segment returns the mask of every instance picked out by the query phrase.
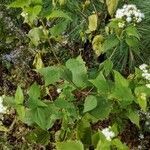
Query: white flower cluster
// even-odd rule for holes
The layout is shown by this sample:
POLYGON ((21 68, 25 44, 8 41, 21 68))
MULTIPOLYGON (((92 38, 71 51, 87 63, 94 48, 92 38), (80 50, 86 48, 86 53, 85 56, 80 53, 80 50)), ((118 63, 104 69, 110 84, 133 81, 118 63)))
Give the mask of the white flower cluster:
POLYGON ((143 13, 140 13, 142 12, 138 9, 137 9, 136 5, 130 4, 128 5, 124 5, 122 9, 118 9, 116 13, 116 16, 115 17, 119 19, 122 19, 129 23, 134 22, 134 23, 138 23, 141 22, 144 17, 145 17, 143 13))
POLYGON ((6 113, 7 107, 6 108, 3 104, 3 98, 4 97, 0 96, 0 114, 2 114, 6 113))
POLYGON ((146 80, 147 80, 148 83, 146 85, 149 89, 150 87, 150 68, 147 64, 143 64, 139 66, 139 67, 142 72, 142 77, 146 80))
POLYGON ((111 140, 115 135, 115 133, 110 130, 110 127, 106 128, 105 127, 102 131, 102 132, 108 141, 112 141, 111 140))

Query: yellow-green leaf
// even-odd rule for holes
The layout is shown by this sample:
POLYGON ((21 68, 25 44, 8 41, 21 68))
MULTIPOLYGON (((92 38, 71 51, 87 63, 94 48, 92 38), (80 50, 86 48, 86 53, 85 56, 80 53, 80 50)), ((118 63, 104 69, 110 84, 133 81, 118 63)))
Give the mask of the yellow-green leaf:
POLYGON ((95 31, 97 28, 97 24, 98 18, 96 14, 93 14, 88 17, 89 25, 88 27, 90 31, 95 31))
POLYGON ((106 0, 107 10, 108 8, 108 13, 112 16, 113 16, 115 12, 118 5, 119 0, 106 0))
POLYGON ((140 93, 140 94, 137 99, 138 103, 142 110, 146 112, 147 108, 147 98, 145 93, 140 93))
POLYGON ((93 40, 92 42, 92 46, 94 51, 97 56, 98 56, 102 53, 103 47, 102 49, 102 44, 104 40, 104 37, 101 35, 96 35, 93 40))
POLYGON ((43 61, 42 60, 40 52, 39 54, 38 52, 35 56, 33 63, 33 65, 36 69, 40 69, 44 67, 43 61))

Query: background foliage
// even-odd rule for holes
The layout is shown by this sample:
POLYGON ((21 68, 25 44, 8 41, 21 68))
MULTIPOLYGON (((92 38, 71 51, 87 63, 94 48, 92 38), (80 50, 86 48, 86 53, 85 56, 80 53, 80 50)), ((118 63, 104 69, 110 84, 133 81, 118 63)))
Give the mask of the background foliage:
POLYGON ((0 82, 0 91, 1 95, 5 95, 4 99, 4 103, 9 109, 8 113, 4 115, 1 121, 0 129, 2 136, 0 143, 3 149, 11 149, 15 148, 22 149, 36 149, 40 148, 64 150, 68 148, 79 150, 88 149, 116 149, 121 150, 135 148, 137 149, 139 145, 144 149, 148 148, 149 144, 144 144, 148 141, 150 129, 149 106, 150 90, 145 86, 146 82, 142 77, 142 72, 137 68, 140 64, 145 63, 149 64, 149 50, 150 46, 149 29, 149 9, 150 3, 146 0, 141 1, 137 0, 88 0, 82 1, 78 0, 74 1, 68 0, 15 0, 1 1, 0 2, 0 55, 1 65, 0 73, 1 77, 0 82), (117 8, 121 8, 125 4, 136 4, 139 9, 145 14, 145 18, 139 25, 129 24, 123 29, 118 29, 118 20, 114 19, 117 8), (111 141, 107 140, 102 131, 107 127, 116 134, 111 141), (144 135, 144 139, 139 139, 140 134, 144 135), (126 41, 131 38, 130 42, 126 41), (132 136, 134 136, 135 142, 132 136))

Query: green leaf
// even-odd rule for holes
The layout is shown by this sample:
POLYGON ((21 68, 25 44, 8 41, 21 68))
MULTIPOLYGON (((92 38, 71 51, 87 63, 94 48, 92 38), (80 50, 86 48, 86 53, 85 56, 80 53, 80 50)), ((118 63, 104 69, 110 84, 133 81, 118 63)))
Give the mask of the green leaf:
POLYGON ((128 86, 129 86, 129 84, 128 80, 123 77, 119 72, 115 71, 114 70, 115 82, 115 87, 113 89, 112 94, 113 98, 114 98, 119 101, 122 107, 126 107, 127 105, 131 104, 134 99, 134 97, 131 90, 128 86))
POLYGON ((66 13, 60 10, 54 10, 50 13, 52 14, 47 15, 47 19, 60 18, 64 18, 70 20, 72 20, 70 16, 66 13))
POLYGON ((47 107, 47 105, 39 99, 40 97, 40 88, 35 82, 30 88, 28 93, 29 97, 28 104, 31 109, 34 109, 38 107, 38 106, 43 107, 47 107))
POLYGON ((119 42, 118 38, 114 36, 111 36, 107 38, 104 42, 103 47, 103 51, 105 52, 109 50, 114 48, 115 47, 119 44, 119 42))
POLYGON ((107 100, 101 97, 97 97, 97 107, 91 111, 89 113, 96 118, 100 120, 102 120, 108 118, 108 117, 110 113, 112 108, 111 103, 107 100))
POLYGON ((111 144, 109 141, 102 141, 100 139, 95 150, 111 150, 111 146, 110 148, 111 144))
POLYGON ((129 109, 126 115, 127 115, 127 116, 130 120, 131 122, 135 124, 140 128, 139 121, 140 123, 140 120, 139 115, 137 111, 133 109, 129 109))
POLYGON ((97 88, 98 92, 104 94, 108 94, 110 91, 110 86, 103 75, 102 72, 100 72, 96 79, 92 80, 89 81, 92 83, 93 83, 93 85, 97 88))
POLYGON ((139 41, 136 37, 130 36, 131 37, 126 37, 126 39, 125 40, 128 45, 128 46, 136 48, 140 47, 139 46, 139 41))
POLYGON ((57 24, 51 28, 50 27, 50 31, 49 29, 51 35, 55 37, 59 36, 60 35, 65 31, 67 27, 68 21, 63 21, 65 22, 61 22, 57 24))
POLYGON ((133 36, 140 40, 139 32, 138 32, 137 28, 133 26, 130 26, 126 28, 126 34, 129 36, 133 36))
POLYGON ((29 90, 28 94, 30 98, 37 99, 40 97, 40 87, 35 83, 33 84, 32 85, 29 90))
POLYGON ((121 107, 125 108, 134 101, 134 97, 130 88, 122 86, 123 85, 118 85, 116 84, 112 92, 112 95, 111 96, 118 101, 121 106, 121 107))
POLYGON ((145 93, 147 97, 150 97, 150 89, 145 86, 140 86, 136 87, 134 92, 135 92, 136 95, 138 95, 142 93, 145 93))
POLYGON ((45 130, 47 125, 47 117, 45 116, 47 116, 45 112, 45 108, 39 107, 36 108, 32 110, 32 116, 33 114, 32 118, 34 121, 36 123, 43 129, 45 130))
POLYGON ((87 70, 85 64, 85 63, 80 55, 79 57, 78 57, 75 59, 69 59, 66 63, 66 67, 71 71, 72 75, 72 80, 75 85, 79 87, 85 87, 87 83, 87 70))
POLYGON ((16 110, 20 120, 23 121, 25 116, 25 107, 21 105, 17 105, 16 108, 16 110))
POLYGON ((99 142, 101 137, 100 132, 96 132, 96 133, 92 135, 92 145, 94 145, 94 147, 97 147, 98 142, 99 142))
POLYGON ((45 81, 45 85, 47 86, 51 84, 53 84, 59 81, 60 79, 60 74, 61 76, 60 72, 60 68, 56 66, 49 66, 51 67, 42 68, 38 70, 37 71, 41 74, 43 75, 45 81))
POLYGON ((84 150, 83 144, 79 141, 74 141, 76 140, 72 141, 60 142, 56 143, 56 149, 59 150, 84 150))
POLYGON ((97 23, 98 19, 97 14, 93 14, 88 17, 89 25, 88 27, 90 31, 95 31, 97 28, 97 23))
POLYGON ((21 88, 18 86, 18 87, 15 94, 15 102, 18 106, 19 105, 23 104, 24 98, 24 96, 21 88))
POLYGON ((78 123, 77 128, 77 135, 78 139, 80 139, 83 144, 88 145, 90 146, 91 144, 91 139, 92 131, 90 122, 85 118, 81 118, 83 119, 78 123))
POLYGON ((146 112, 147 110, 147 101, 146 97, 145 97, 141 95, 137 98, 138 103, 142 110, 146 112))
POLYGON ((56 106, 57 107, 58 107, 62 109, 72 108, 73 106, 73 104, 72 103, 67 101, 67 100, 59 98, 54 102, 56 106))
POLYGON ((103 66, 104 73, 107 77, 108 76, 112 70, 113 68, 113 64, 111 60, 109 59, 108 59, 104 61, 103 65, 104 67, 103 66))
POLYGON ((118 85, 125 86, 123 87, 128 87, 129 85, 128 80, 123 77, 118 71, 114 71, 115 80, 115 84, 118 85))
POLYGON ((111 142, 113 146, 116 146, 114 147, 118 149, 116 150, 129 150, 129 148, 118 139, 113 139, 111 142))
POLYGON ((84 104, 84 108, 83 113, 93 110, 97 105, 97 100, 95 96, 90 95, 86 97, 84 104))
POLYGON ((26 6, 29 6, 30 2, 31 4, 30 0, 17 0, 13 2, 8 6, 10 7, 20 8, 18 7, 23 8, 26 6))
POLYGON ((28 12, 27 24, 28 22, 29 19, 29 22, 33 23, 35 19, 37 19, 38 16, 42 9, 42 6, 40 5, 36 5, 32 7, 27 7, 25 10, 27 14, 28 12))
POLYGON ((141 108, 142 110, 146 112, 147 110, 147 97, 150 96, 149 92, 150 94, 150 90, 146 90, 148 89, 144 86, 140 86, 140 87, 135 88, 135 92, 137 99, 136 97, 137 102, 141 108))
POLYGON ((38 46, 38 45, 40 41, 44 36, 43 30, 40 28, 36 27, 32 29, 31 29, 28 34, 28 36, 33 44, 36 46, 38 46))
POLYGON ((35 143, 35 142, 42 145, 47 145, 49 141, 50 137, 50 135, 48 131, 43 130, 40 128, 41 129, 37 128, 39 129, 32 130, 32 132, 27 133, 26 138, 26 140, 30 143, 35 143))

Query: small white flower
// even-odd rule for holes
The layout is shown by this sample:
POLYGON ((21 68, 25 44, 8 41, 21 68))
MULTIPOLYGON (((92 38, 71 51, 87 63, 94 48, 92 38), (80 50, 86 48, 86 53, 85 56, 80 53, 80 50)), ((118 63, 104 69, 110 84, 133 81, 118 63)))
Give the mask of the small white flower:
POLYGON ((127 12, 126 15, 127 17, 131 17, 131 13, 129 12, 127 12))
POLYGON ((109 128, 104 128, 102 131, 102 132, 108 141, 112 141, 111 140, 115 135, 115 133, 110 130, 110 126, 109 128))
POLYGON ((126 4, 122 7, 125 9, 129 6, 126 4))
POLYGON ((118 24, 119 29, 120 28, 124 28, 125 24, 120 22, 118 24))
POLYGON ((144 139, 144 135, 142 134, 140 134, 139 137, 140 139, 144 139))
POLYGON ((57 91, 58 95, 59 94, 61 93, 61 89, 58 88, 57 91))
POLYGON ((149 88, 150 88, 150 84, 146 84, 146 87, 149 88))
POLYGON ((126 20, 129 24, 132 20, 132 18, 131 17, 127 17, 126 20))
POLYGON ((143 73, 142 75, 145 79, 150 81, 150 73, 143 73))
POLYGON ((140 146, 139 144, 138 149, 141 150, 142 148, 141 144, 140 146))
POLYGON ((149 126, 150 124, 150 122, 146 121, 145 124, 145 125, 149 126))
POLYGON ((140 23, 142 20, 142 18, 138 18, 137 21, 137 23, 140 23))
POLYGON ((147 64, 143 64, 138 67, 142 70, 144 70, 149 66, 147 64))
POLYGON ((144 13, 141 13, 141 17, 144 18, 145 18, 145 17, 144 13))

